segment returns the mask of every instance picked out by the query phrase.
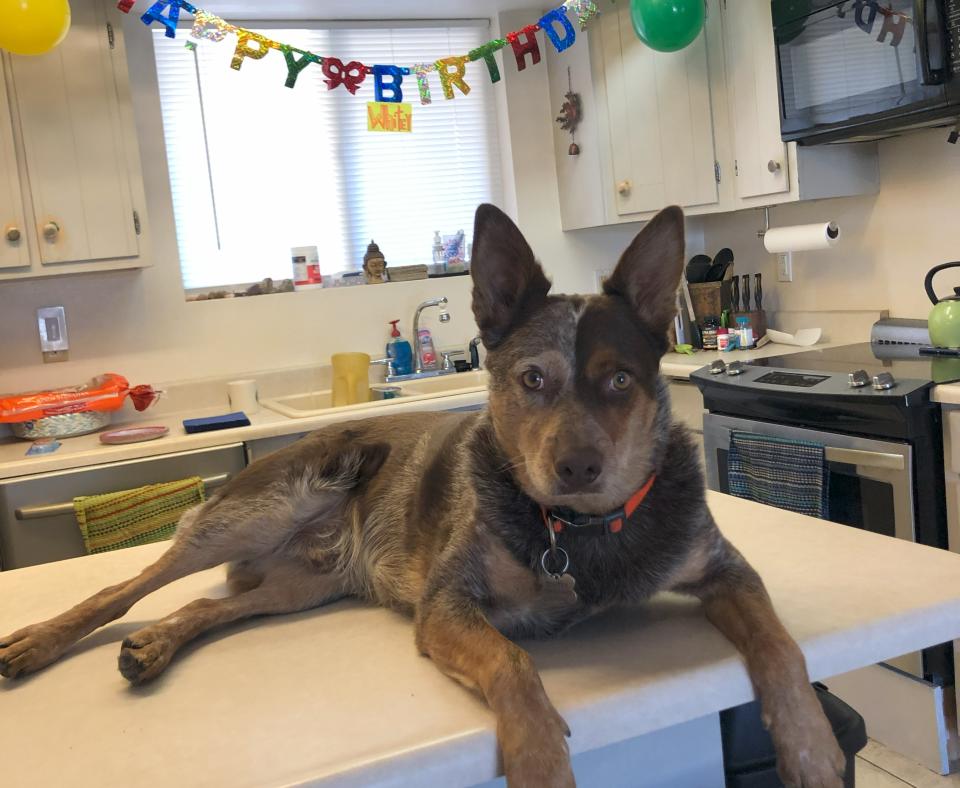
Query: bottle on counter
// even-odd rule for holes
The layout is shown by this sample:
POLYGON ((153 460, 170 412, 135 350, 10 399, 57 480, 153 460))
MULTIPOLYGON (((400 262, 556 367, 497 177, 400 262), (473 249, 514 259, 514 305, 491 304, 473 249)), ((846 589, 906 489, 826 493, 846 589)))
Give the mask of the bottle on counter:
POLYGON ((749 318, 743 316, 737 318, 737 328, 739 336, 739 344, 742 349, 750 348, 754 346, 753 330, 750 324, 749 318))
POLYGON ((717 329, 717 350, 722 351, 727 351, 730 343, 730 333, 728 328, 722 326, 717 329))
POLYGON ((394 375, 407 375, 413 373, 413 353, 410 343, 402 337, 398 327, 399 320, 389 321, 392 327, 390 338, 386 346, 386 355, 390 359, 394 375))

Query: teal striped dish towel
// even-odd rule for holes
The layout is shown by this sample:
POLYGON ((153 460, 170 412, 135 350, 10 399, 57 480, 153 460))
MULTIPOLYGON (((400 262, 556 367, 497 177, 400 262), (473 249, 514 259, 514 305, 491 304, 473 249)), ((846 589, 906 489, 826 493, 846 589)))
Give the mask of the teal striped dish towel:
POLYGON ((829 492, 828 475, 823 445, 807 441, 767 436, 733 430, 731 434, 728 458, 728 482, 730 495, 823 519, 829 519, 829 492))

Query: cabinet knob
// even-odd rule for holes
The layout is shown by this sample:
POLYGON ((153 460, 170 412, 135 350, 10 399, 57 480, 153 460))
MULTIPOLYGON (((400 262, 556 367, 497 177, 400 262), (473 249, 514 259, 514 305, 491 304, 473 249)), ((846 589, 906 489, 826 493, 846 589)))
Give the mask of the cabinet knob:
POLYGON ((780 161, 774 160, 769 160, 767 166, 767 168, 770 173, 777 173, 781 171, 782 165, 780 161))
POLYGON ((56 239, 60 232, 60 226, 55 222, 51 221, 43 225, 42 232, 45 239, 52 241, 56 239))
POLYGON ((21 231, 16 227, 8 227, 5 233, 6 240, 12 243, 15 243, 19 241, 21 237, 21 231))
POLYGON ((625 196, 629 195, 632 189, 632 184, 629 180, 625 180, 617 183, 617 191, 621 196, 625 196))

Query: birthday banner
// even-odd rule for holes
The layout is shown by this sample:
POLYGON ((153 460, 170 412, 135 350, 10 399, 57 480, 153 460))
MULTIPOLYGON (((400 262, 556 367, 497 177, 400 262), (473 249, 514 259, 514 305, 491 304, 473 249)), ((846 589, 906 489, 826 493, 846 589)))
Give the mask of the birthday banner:
MULTIPOLYGON (((372 77, 375 99, 379 104, 401 104, 394 108, 369 106, 368 111, 368 128, 372 131, 410 131, 411 106, 404 103, 404 77, 415 76, 421 105, 432 104, 430 75, 436 75, 446 101, 454 99, 457 91, 466 96, 472 90, 466 80, 467 64, 483 60, 492 83, 500 82, 501 76, 495 53, 510 46, 519 70, 524 71, 529 63, 535 65, 541 62, 541 50, 536 34, 541 31, 559 53, 576 42, 576 30, 570 16, 575 18, 582 30, 599 12, 594 0, 567 0, 560 6, 548 12, 537 22, 485 44, 463 55, 446 57, 433 62, 408 65, 383 64, 367 65, 358 61, 320 55, 281 43, 249 30, 238 27, 184 0, 159 0, 151 5, 140 19, 147 25, 163 24, 167 38, 175 38, 181 10, 193 16, 193 24, 186 47, 194 49, 200 41, 222 42, 228 35, 235 35, 237 40, 230 67, 239 71, 246 60, 261 60, 273 49, 283 54, 287 67, 286 88, 294 88, 301 73, 311 65, 321 68, 329 91, 342 87, 355 96, 368 77, 372 77)), ((137 0, 120 0, 117 8, 128 14, 137 0)))

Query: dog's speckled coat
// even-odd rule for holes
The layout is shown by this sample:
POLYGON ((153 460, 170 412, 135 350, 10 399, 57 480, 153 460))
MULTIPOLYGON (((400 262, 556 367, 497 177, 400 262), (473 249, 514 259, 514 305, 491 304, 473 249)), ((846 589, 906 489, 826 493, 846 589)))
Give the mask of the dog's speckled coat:
POLYGON ((654 218, 629 247, 600 296, 549 296, 549 284, 518 228, 492 205, 477 212, 473 267, 474 310, 488 353, 489 411, 473 414, 426 414, 389 416, 325 428, 248 468, 181 521, 177 538, 161 559, 128 582, 106 589, 58 617, 21 630, 0 641, 0 673, 11 678, 49 665, 81 637, 123 614, 142 596, 186 574, 230 562, 231 598, 197 601, 124 640, 119 662, 121 673, 134 684, 156 677, 184 643, 215 626, 255 615, 292 612, 352 594, 415 616, 417 646, 448 674, 480 692, 496 714, 505 773, 511 786, 572 786, 565 725, 546 696, 529 656, 508 637, 552 634, 607 606, 639 603, 664 589, 700 596, 707 615, 743 653, 778 752, 780 773, 788 786, 840 787, 844 760, 808 682, 803 657, 776 617, 759 577, 720 534, 706 506, 702 475, 693 442, 671 416, 667 389, 658 372, 684 257, 682 212, 671 207, 654 218), (554 580, 539 568, 548 540, 540 506, 563 506, 598 515, 619 508, 653 473, 657 478, 644 502, 616 536, 567 529, 558 539, 570 558, 570 579, 554 580))

